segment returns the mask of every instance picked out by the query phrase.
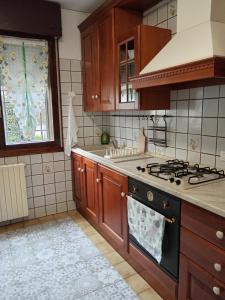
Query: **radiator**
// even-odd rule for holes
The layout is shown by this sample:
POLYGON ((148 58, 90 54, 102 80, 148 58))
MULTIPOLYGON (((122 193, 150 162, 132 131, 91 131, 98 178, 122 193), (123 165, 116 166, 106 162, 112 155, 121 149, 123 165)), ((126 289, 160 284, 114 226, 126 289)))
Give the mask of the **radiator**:
POLYGON ((26 187, 25 172, 25 168, 24 164, 17 164, 13 165, 4 165, 0 166, 0 222, 19 218, 23 217, 28 216, 28 207, 26 187))

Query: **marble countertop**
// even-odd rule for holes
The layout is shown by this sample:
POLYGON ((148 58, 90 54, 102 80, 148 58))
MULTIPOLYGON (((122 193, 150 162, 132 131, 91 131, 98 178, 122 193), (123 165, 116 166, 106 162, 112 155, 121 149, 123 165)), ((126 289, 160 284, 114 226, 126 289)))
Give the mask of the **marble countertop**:
POLYGON ((177 197, 190 203, 194 204, 211 212, 221 216, 225 218, 225 179, 218 182, 210 183, 189 189, 184 189, 181 187, 177 187, 168 182, 153 176, 150 176, 146 173, 141 173, 136 170, 136 166, 139 165, 144 167, 147 163, 151 163, 165 161, 162 158, 153 156, 143 159, 136 161, 119 162, 115 163, 109 159, 107 159, 102 156, 95 153, 94 154, 95 150, 104 150, 104 147, 95 147, 93 146, 89 148, 74 148, 72 151, 85 157, 91 159, 112 169, 126 175, 141 181, 177 197))

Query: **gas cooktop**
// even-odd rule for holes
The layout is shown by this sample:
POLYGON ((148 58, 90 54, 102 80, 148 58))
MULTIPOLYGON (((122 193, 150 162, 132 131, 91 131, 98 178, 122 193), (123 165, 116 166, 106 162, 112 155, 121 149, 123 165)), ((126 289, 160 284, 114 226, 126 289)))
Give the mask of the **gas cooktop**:
POLYGON ((223 170, 218 170, 215 168, 205 167, 201 167, 197 164, 192 165, 187 161, 180 160, 174 159, 176 160, 169 160, 164 163, 148 163, 145 167, 137 166, 137 170, 144 173, 146 172, 150 175, 157 177, 161 179, 166 180, 172 184, 185 188, 189 188, 203 184, 220 180, 225 179, 225 175, 223 170))

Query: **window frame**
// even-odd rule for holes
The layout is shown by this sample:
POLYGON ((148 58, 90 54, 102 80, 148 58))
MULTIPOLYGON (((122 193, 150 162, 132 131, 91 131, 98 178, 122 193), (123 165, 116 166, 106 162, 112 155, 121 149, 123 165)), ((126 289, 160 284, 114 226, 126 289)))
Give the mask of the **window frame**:
POLYGON ((0 95, 0 108, 1 112, 0 121, 0 157, 11 156, 27 155, 32 154, 38 154, 50 152, 58 152, 63 151, 63 145, 62 126, 61 119, 62 121, 60 94, 60 84, 58 83, 59 75, 59 69, 58 44, 57 40, 52 37, 48 37, 29 35, 25 34, 21 35, 9 34, 0 31, 0 35, 10 36, 22 38, 38 39, 42 39, 48 42, 49 64, 49 70, 50 84, 52 105, 53 127, 54 139, 53 141, 22 144, 10 145, 6 145, 5 140, 4 121, 3 116, 2 105, 1 92, 0 95))

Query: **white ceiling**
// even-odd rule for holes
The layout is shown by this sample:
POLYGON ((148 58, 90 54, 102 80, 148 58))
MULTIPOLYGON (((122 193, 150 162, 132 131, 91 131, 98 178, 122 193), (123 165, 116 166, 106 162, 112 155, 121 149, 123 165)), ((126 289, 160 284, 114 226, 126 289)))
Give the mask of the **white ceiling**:
POLYGON ((49 0, 51 1, 60 3, 62 7, 63 8, 77 11, 90 13, 91 12, 94 10, 106 0, 49 0))

